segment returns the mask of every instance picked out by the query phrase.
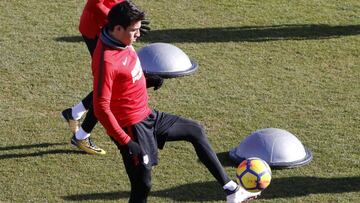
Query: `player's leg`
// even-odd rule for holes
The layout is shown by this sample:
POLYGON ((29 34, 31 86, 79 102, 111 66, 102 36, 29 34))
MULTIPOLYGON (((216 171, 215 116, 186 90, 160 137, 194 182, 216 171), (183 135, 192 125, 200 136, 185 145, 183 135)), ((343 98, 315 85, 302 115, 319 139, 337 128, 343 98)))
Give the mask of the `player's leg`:
POLYGON ((81 102, 72 108, 65 109, 62 113, 63 118, 67 121, 70 129, 73 135, 71 139, 71 144, 86 152, 90 154, 98 154, 102 155, 107 153, 104 150, 96 146, 94 142, 90 138, 90 134, 97 122, 97 120, 94 114, 92 107, 92 91, 82 100, 86 102, 81 102), (81 126, 79 126, 80 122, 79 121, 82 115, 86 112, 85 105, 89 109, 83 122, 81 126), (78 106, 82 106, 82 109, 78 109, 78 106))
MULTIPOLYGON (((68 122, 70 130, 73 134, 77 132, 79 129, 80 119, 86 112, 90 107, 92 104, 93 93, 91 92, 83 99, 77 104, 70 108, 68 108, 62 111, 62 117, 68 122)), ((91 56, 92 57, 94 50, 95 50, 98 39, 98 37, 93 38, 89 38, 83 35, 83 39, 88 49, 91 56)))
POLYGON ((97 123, 98 121, 95 115, 93 110, 93 106, 91 105, 86 115, 86 116, 79 129, 73 136, 71 139, 71 143, 75 146, 90 154, 97 154, 102 155, 106 154, 106 151, 96 146, 94 142, 90 139, 90 134, 97 123))
POLYGON ((151 189, 151 169, 149 169, 145 168, 142 164, 138 163, 135 165, 131 156, 129 153, 129 151, 125 146, 125 149, 121 150, 121 156, 122 154, 124 164, 130 181, 131 187, 131 189, 129 203, 143 203, 147 202, 147 198, 149 193, 151 189))
POLYGON ((210 172, 216 179, 220 183, 227 195, 227 203, 237 202, 236 203, 249 200, 257 197, 261 193, 251 193, 246 191, 233 181, 229 178, 217 157, 208 140, 204 128, 200 124, 194 121, 187 119, 179 117, 174 121, 176 116, 171 115, 164 113, 159 113, 160 115, 159 129, 157 129, 157 136, 162 137, 159 141, 161 145, 161 140, 172 141, 186 141, 191 142, 194 147, 197 154, 200 160, 207 168, 210 172))
POLYGON ((86 44, 90 54, 92 56, 97 44, 98 38, 98 37, 93 38, 89 38, 83 35, 82 34, 83 39, 86 44))
POLYGON ((72 133, 76 133, 76 132, 79 128, 79 127, 80 122, 79 121, 81 118, 92 105, 93 92, 92 91, 83 99, 77 104, 70 108, 68 108, 62 111, 62 115, 64 119, 68 122, 70 129, 72 133))
MULTIPOLYGON (((139 161, 140 157, 134 157, 130 154, 129 149, 126 145, 121 145, 117 144, 117 142, 113 140, 116 145, 117 145, 119 150, 128 176, 130 181, 131 186, 131 190, 130 194, 129 203, 143 203, 147 202, 147 198, 151 189, 151 167, 146 167, 139 161)), ((137 142, 136 138, 133 138, 133 139, 137 142)), ((136 137, 135 133, 133 136, 136 137)))
POLYGON ((183 118, 179 117, 175 123, 166 131, 166 135, 167 141, 186 141, 191 142, 195 150, 198 157, 203 164, 208 168, 211 173, 221 185, 225 185, 227 183, 231 180, 226 173, 210 144, 206 135, 203 127, 199 123, 183 118))
MULTIPOLYGON (((81 149, 90 154, 107 154, 103 149, 97 147, 94 143, 90 138, 90 134, 98 121, 94 114, 92 106, 93 98, 93 92, 91 91, 84 99, 72 108, 65 109, 62 113, 63 116, 68 123, 71 131, 73 133, 73 137, 71 139, 71 143, 75 146, 81 149), (82 116, 87 112, 88 111, 84 120, 79 128, 80 123, 79 121, 82 116)), ((90 54, 92 56, 97 44, 98 37, 93 39, 83 36, 84 41, 86 44, 90 54)))
MULTIPOLYGON (((98 38, 98 37, 93 38, 89 38, 83 35, 82 36, 84 41, 87 47, 91 57, 92 58, 93 53, 95 50, 97 44, 98 38)), ((86 110, 87 110, 92 106, 93 98, 93 92, 91 91, 81 102, 86 110)))
POLYGON ((96 117, 93 109, 93 105, 91 105, 88 110, 88 112, 87 112, 83 122, 82 121, 81 127, 86 133, 90 134, 96 125, 98 121, 96 117))

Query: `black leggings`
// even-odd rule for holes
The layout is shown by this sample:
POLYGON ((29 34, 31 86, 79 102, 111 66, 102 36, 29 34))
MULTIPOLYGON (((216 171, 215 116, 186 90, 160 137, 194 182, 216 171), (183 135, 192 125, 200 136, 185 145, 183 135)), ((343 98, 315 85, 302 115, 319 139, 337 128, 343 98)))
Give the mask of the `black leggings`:
MULTIPOLYGON (((98 121, 94 113, 93 108, 93 92, 91 91, 82 101, 82 103, 84 106, 86 110, 88 110, 84 120, 81 125, 82 128, 85 132, 90 133, 96 125, 98 121)), ((87 38, 87 37, 83 35, 83 39, 86 44, 90 54, 92 58, 92 56, 96 47, 97 41, 98 41, 98 37, 94 38, 95 39, 87 38)))
POLYGON ((94 113, 93 106, 93 91, 91 91, 82 101, 83 104, 86 110, 88 110, 85 117, 83 122, 82 122, 81 126, 84 131, 88 133, 91 133, 93 129, 96 125, 98 121, 94 113))
MULTIPOLYGON (((145 132, 148 134, 152 133, 158 143, 158 147, 162 148, 161 143, 164 143, 168 141, 186 141, 192 143, 199 159, 216 179, 221 186, 225 185, 230 179, 219 161, 209 142, 202 126, 196 122, 191 120, 161 112, 154 111, 148 118, 138 124, 134 125, 132 135, 135 136, 134 140, 139 142, 136 137, 139 132, 145 132), (153 118, 154 124, 150 123, 153 118)), ((118 145, 131 184, 131 192, 129 202, 132 203, 143 203, 147 201, 147 198, 151 188, 151 167, 146 167, 141 164, 135 165, 127 147, 118 145)))
POLYGON ((197 155, 200 160, 207 168, 216 179, 222 186, 229 182, 230 180, 223 168, 214 151, 211 146, 205 133, 204 129, 201 125, 196 122, 190 120, 184 119, 179 119, 179 121, 175 122, 173 126, 169 130, 167 134, 167 141, 186 141, 191 142, 195 150, 197 155))

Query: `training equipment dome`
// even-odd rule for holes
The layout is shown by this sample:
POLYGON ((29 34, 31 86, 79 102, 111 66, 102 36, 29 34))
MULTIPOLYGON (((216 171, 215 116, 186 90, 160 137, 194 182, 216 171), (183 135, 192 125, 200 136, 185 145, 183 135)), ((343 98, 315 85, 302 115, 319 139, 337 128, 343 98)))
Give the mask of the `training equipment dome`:
POLYGON ((312 159, 312 155, 311 151, 304 147, 297 137, 285 130, 274 128, 264 128, 256 131, 249 135, 236 147, 229 152, 230 158, 236 162, 236 163, 240 163, 242 160, 253 157, 257 157, 263 159, 268 163, 270 167, 275 168, 290 168, 302 166, 309 163, 312 159))
POLYGON ((137 52, 141 63, 142 68, 144 73, 150 75, 157 75, 166 78, 171 78, 184 76, 192 74, 198 68, 198 64, 194 61, 189 59, 189 58, 182 50, 175 46, 167 43, 153 43, 139 49, 137 52))

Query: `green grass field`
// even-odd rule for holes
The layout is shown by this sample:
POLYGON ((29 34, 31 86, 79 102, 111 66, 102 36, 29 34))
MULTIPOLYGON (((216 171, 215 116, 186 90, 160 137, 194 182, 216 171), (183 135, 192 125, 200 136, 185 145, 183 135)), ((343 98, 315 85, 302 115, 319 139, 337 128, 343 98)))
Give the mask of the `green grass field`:
MULTIPOLYGON (((155 0, 135 0, 137 4, 147 12, 151 20, 152 33, 134 46, 138 48, 153 42, 166 42, 176 45, 199 63, 199 71, 188 77, 167 80, 160 91, 149 90, 151 107, 200 121, 205 126, 210 140, 226 170, 234 178, 235 169, 226 153, 254 130, 271 127, 286 129, 297 136, 313 153, 313 161, 304 167, 273 171, 273 180, 270 186, 256 202, 360 202, 360 0, 304 0, 294 1, 276 0, 260 1, 238 0, 179 0, 175 1, 155 0)), ((91 90, 92 81, 90 67, 90 57, 77 29, 79 17, 86 0, 49 1, 45 0, 0 0, 0 7, 0 187, 0 202, 126 202, 129 195, 129 184, 118 151, 99 124, 91 134, 97 145, 107 150, 107 156, 89 156, 70 146, 69 141, 71 136, 60 116, 61 110, 76 103, 91 90)), ((191 145, 183 142, 165 144, 165 149, 160 152, 160 165, 154 169, 152 190, 148 202, 224 202, 225 196, 213 177, 198 160, 191 145)))

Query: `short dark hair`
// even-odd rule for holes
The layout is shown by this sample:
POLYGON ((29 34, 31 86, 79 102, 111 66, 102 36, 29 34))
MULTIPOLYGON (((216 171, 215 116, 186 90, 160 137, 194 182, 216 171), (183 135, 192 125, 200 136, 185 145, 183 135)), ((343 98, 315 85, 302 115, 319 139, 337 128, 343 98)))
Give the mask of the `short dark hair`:
POLYGON ((138 8, 132 1, 128 0, 126 0, 113 6, 109 12, 107 18, 108 22, 106 26, 109 30, 113 30, 116 25, 120 25, 125 29, 133 23, 133 22, 146 19, 145 18, 145 13, 138 8))

